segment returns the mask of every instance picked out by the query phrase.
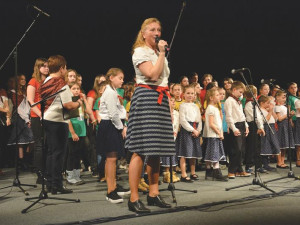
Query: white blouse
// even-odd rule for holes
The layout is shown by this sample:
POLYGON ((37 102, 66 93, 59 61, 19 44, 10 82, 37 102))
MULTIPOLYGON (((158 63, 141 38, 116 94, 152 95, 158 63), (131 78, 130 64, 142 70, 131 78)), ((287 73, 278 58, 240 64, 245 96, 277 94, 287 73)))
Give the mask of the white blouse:
POLYGON ((274 109, 275 111, 275 113, 279 113, 281 117, 282 116, 283 116, 287 114, 287 107, 283 105, 276 105, 274 109))
POLYGON ((243 110, 242 104, 238 104, 238 103, 235 99, 230 96, 226 99, 226 100, 224 104, 226 119, 227 124, 230 129, 234 132, 237 130, 238 130, 235 125, 235 123, 240 122, 245 122, 245 126, 248 127, 245 116, 243 110))
POLYGON ((191 132, 194 130, 193 126, 188 123, 190 122, 197 122, 198 124, 198 125, 197 129, 200 133, 202 129, 202 122, 199 108, 196 104, 192 103, 183 102, 180 106, 179 109, 179 118, 180 124, 183 128, 189 132, 191 132))
POLYGON ((118 130, 122 130, 123 128, 123 124, 121 120, 126 118, 126 111, 124 107, 120 102, 118 96, 117 91, 114 89, 109 85, 107 85, 105 90, 101 97, 99 109, 99 114, 102 120, 111 120, 113 124, 118 130))
POLYGON ((141 63, 149 61, 154 65, 155 65, 158 59, 158 54, 156 54, 154 50, 146 46, 142 47, 139 47, 134 50, 134 54, 132 56, 132 60, 136 75, 136 83, 139 84, 143 84, 161 86, 165 87, 168 86, 168 80, 170 72, 167 59, 165 57, 164 67, 162 73, 159 78, 158 81, 152 81, 150 80, 142 74, 138 67, 141 63))
MULTIPOLYGON (((247 123, 248 122, 250 122, 254 121, 253 114, 253 106, 252 102, 247 102, 244 109, 245 114, 246 118, 247 123)), ((256 124, 258 128, 258 129, 262 129, 264 128, 263 125, 264 121, 263 123, 263 118, 260 111, 257 106, 255 106, 256 118, 256 124)))
POLYGON ((203 137, 208 137, 217 138, 221 137, 210 127, 209 122, 209 117, 212 116, 214 117, 214 123, 220 132, 223 132, 221 114, 220 116, 220 111, 216 106, 208 105, 208 106, 205 111, 205 122, 204 126, 203 137))
MULTIPOLYGON (((72 102, 72 93, 68 85, 66 85, 60 90, 64 89, 66 90, 57 95, 56 96, 52 103, 49 107, 45 112, 44 115, 44 119, 47 120, 55 122, 63 122, 67 123, 70 121, 68 120, 64 120, 63 115, 63 104, 70 102, 72 102)), ((51 79, 53 78, 49 76, 45 79, 44 83, 45 83, 51 79)))
MULTIPOLYGON (((272 114, 270 118, 268 121, 269 124, 274 124, 276 122, 274 117, 273 116, 272 114)), ((263 114, 266 118, 269 112, 267 110, 263 109, 262 110, 263 114)))
MULTIPOLYGON (((178 134, 180 122, 179 121, 179 113, 178 111, 174 109, 173 112, 173 124, 172 122, 173 128, 173 132, 177 134, 178 134)), ((174 138, 175 139, 176 139, 175 135, 174 138)))

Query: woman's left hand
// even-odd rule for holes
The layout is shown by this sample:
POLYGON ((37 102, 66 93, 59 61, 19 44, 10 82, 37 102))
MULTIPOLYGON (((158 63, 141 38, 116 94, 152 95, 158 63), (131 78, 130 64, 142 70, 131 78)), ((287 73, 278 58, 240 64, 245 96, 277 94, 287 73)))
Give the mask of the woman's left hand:
POLYGON ((122 131, 122 136, 124 140, 126 137, 127 127, 124 126, 124 127, 122 131))

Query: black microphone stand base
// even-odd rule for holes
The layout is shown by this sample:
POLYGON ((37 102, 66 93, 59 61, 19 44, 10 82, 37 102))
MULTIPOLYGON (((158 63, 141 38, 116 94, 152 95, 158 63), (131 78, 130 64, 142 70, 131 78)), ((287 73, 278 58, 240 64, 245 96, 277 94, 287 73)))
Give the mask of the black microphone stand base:
POLYGON ((36 188, 38 186, 36 185, 24 184, 23 185, 20 181, 18 177, 17 177, 13 180, 13 184, 12 185, 1 188, 0 189, 1 190, 7 188, 13 187, 17 187, 27 196, 30 194, 21 187, 24 186, 32 187, 36 188))
POLYGON ((229 188, 224 189, 227 191, 234 189, 236 189, 242 187, 253 185, 257 185, 263 188, 264 188, 269 191, 275 194, 277 193, 273 190, 269 188, 262 182, 256 177, 255 177, 252 182, 251 184, 245 184, 237 186, 236 186, 229 188))
POLYGON ((43 189, 38 197, 26 198, 25 197, 25 201, 29 201, 34 199, 38 199, 29 206, 21 211, 23 214, 27 212, 27 210, 34 206, 36 204, 40 201, 46 199, 62 200, 67 201, 75 202, 79 203, 80 201, 80 199, 71 199, 55 197, 48 197, 48 195, 47 191, 44 190, 43 189))

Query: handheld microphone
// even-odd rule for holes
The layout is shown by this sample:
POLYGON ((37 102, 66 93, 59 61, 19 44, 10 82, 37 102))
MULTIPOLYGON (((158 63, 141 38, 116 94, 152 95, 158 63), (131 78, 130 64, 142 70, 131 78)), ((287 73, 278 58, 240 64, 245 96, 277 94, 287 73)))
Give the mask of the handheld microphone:
MULTIPOLYGON (((160 37, 156 36, 155 39, 155 41, 158 45, 158 42, 162 39, 160 37)), ((170 49, 167 44, 166 46, 165 44, 164 49, 165 47, 165 52, 169 51, 170 49)))
POLYGON ((239 69, 232 69, 231 72, 233 74, 239 73, 244 71, 248 69, 246 68, 243 68, 239 69))
POLYGON ((32 7, 44 15, 48 17, 50 17, 50 15, 37 7, 34 5, 32 5, 32 7))

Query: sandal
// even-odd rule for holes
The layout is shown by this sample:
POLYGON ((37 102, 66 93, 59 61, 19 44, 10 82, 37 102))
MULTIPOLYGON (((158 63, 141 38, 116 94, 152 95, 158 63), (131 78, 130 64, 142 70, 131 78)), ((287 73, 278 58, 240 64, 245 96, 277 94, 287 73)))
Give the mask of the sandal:
POLYGON ((288 169, 290 167, 284 164, 280 164, 282 165, 276 165, 277 168, 286 169, 288 169))
POLYGON ((185 176, 187 177, 183 177, 181 175, 180 181, 182 182, 191 183, 194 181, 189 178, 190 177, 185 176))
POLYGON ((190 177, 191 180, 199 180, 199 178, 197 174, 191 174, 190 177))

